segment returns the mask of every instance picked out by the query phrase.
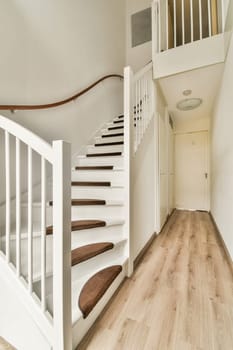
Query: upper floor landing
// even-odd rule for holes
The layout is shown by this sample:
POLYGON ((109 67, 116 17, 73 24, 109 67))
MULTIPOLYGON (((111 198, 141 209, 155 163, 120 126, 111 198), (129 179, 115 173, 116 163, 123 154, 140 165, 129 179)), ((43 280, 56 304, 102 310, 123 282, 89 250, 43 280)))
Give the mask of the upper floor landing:
POLYGON ((233 17, 233 0, 155 0, 152 5, 152 31, 154 78, 157 79, 195 69, 215 64, 224 62, 225 60, 229 44, 230 34, 232 29, 233 17))

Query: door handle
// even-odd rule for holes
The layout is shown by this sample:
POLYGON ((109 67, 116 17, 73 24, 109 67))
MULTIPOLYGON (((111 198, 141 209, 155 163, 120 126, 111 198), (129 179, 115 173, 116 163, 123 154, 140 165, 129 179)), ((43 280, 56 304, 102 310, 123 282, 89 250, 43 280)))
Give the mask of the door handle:
POLYGON ((208 173, 205 173, 205 178, 208 179, 208 173))

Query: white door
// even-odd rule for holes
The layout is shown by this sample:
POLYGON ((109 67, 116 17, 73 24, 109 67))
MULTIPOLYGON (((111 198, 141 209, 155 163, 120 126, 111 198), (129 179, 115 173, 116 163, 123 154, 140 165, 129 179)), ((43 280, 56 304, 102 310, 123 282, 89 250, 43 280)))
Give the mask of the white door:
POLYGON ((209 151, 208 142, 208 132, 198 132, 194 133, 180 134, 175 135, 175 205, 178 209, 201 210, 209 210, 209 158, 208 149, 209 151))

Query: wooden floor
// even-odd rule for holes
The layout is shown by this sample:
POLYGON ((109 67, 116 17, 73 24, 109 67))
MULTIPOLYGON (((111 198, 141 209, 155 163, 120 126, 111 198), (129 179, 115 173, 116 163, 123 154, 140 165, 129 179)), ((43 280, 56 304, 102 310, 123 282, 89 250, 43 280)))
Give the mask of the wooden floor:
POLYGON ((80 345, 77 350, 153 350, 233 350, 233 279, 231 263, 228 259, 208 214, 203 212, 175 211, 162 233, 156 239, 147 253, 131 279, 126 280, 124 284, 104 313, 80 345))

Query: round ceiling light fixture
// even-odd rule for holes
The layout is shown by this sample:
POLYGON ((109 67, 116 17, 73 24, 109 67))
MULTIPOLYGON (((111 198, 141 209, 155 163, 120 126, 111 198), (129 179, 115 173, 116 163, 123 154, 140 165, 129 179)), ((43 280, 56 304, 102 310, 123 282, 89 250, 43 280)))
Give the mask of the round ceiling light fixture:
POLYGON ((178 102, 176 106, 177 108, 178 109, 182 111, 187 111, 195 109, 199 107, 202 103, 202 99, 198 98, 187 98, 189 99, 185 99, 178 102))
POLYGON ((187 96, 191 95, 192 91, 191 89, 187 89, 183 91, 183 95, 186 96, 187 96))

